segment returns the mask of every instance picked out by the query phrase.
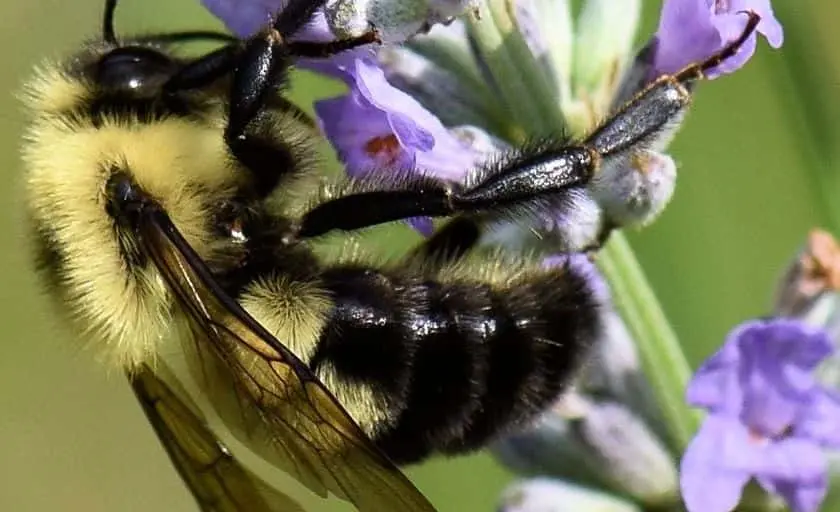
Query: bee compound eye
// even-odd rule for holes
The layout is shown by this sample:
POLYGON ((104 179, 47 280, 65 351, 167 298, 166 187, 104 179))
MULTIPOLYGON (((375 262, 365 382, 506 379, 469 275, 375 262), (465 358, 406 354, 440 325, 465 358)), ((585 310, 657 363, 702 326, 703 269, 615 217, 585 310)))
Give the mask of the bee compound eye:
POLYGON ((159 52, 149 48, 129 46, 115 49, 103 56, 97 64, 97 80, 100 86, 111 90, 132 91, 139 91, 151 85, 160 85, 175 71, 176 65, 170 58, 159 52))

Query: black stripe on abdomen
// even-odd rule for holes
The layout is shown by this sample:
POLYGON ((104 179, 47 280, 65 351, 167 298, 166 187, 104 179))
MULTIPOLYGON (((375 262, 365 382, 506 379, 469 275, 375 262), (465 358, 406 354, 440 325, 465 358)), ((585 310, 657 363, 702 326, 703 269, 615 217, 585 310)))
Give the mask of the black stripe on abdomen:
POLYGON ((367 384, 387 398, 389 421, 374 432, 374 440, 395 462, 403 464, 419 461, 435 452, 456 453, 480 448, 501 431, 540 412, 557 397, 595 333, 587 326, 595 321, 591 291, 564 271, 536 272, 534 276, 507 287, 492 287, 486 283, 420 281, 409 276, 385 276, 381 271, 356 268, 337 268, 323 275, 325 288, 333 295, 334 310, 326 325, 311 365, 315 369, 328 362, 343 381, 367 384))

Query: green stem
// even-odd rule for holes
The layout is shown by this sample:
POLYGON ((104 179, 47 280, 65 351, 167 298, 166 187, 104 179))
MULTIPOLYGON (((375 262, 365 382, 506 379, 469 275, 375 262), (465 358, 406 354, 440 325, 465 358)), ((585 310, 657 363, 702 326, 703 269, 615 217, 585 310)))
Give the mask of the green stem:
POLYGON ((682 452, 695 432, 699 422, 697 412, 689 408, 685 402, 685 391, 691 372, 680 345, 626 238, 618 231, 611 235, 609 242, 598 255, 598 264, 610 286, 614 302, 636 343, 644 372, 650 383, 657 402, 660 406, 670 436, 671 446, 682 452))
MULTIPOLYGON (((691 373, 680 345, 628 244, 621 233, 613 233, 612 239, 599 256, 600 265, 611 288, 617 308, 636 342, 644 370, 665 420, 672 447, 679 452, 687 445, 698 424, 698 415, 685 404, 684 392, 691 373)), ((484 0, 481 21, 468 19, 468 27, 482 61, 496 79, 494 84, 510 110, 514 122, 529 129, 527 133, 540 135, 556 133, 564 128, 564 119, 546 76, 538 66, 517 27, 511 0, 484 0)), ((515 136, 508 139, 514 144, 518 143, 515 136)))

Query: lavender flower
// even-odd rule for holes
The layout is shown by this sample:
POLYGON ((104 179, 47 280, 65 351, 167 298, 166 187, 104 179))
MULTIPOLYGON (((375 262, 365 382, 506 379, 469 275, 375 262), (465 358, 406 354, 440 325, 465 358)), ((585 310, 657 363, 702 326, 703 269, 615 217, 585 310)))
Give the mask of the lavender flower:
POLYGON ((223 21, 231 31, 241 37, 249 36, 268 24, 273 16, 285 4, 284 0, 250 0, 246 1, 232 0, 201 0, 202 4, 214 15, 223 21))
POLYGON ((822 447, 840 447, 840 396, 818 384, 812 374, 816 366, 832 352, 832 346, 826 333, 795 320, 772 319, 745 322, 731 333, 723 347, 700 368, 687 390, 687 400, 693 405, 707 409, 710 414, 685 452, 681 464, 681 485, 684 501, 690 511, 716 512, 732 510, 738 503, 743 487, 753 476, 767 492, 781 495, 795 512, 815 512, 827 491, 827 466, 822 447))
MULTIPOLYGON (((772 48, 779 48, 783 41, 783 28, 774 16, 769 0, 665 0, 663 6, 656 36, 656 52, 654 62, 655 74, 675 72, 691 62, 704 59, 720 49, 729 42, 739 37, 746 23, 746 17, 742 11, 753 11, 762 17, 756 32, 763 34, 772 48)), ((707 74, 710 77, 732 72, 743 66, 755 52, 757 35, 753 34, 738 53, 707 74)))
POLYGON ((388 84, 381 67, 369 59, 354 59, 353 68, 346 71, 351 91, 346 95, 317 102, 315 107, 322 130, 334 145, 349 174, 357 177, 369 175, 373 171, 392 173, 418 170, 445 179, 458 180, 465 171, 474 166, 479 156, 447 131, 440 121, 410 96, 388 84))
MULTIPOLYGON (((618 79, 629 66, 629 48, 639 11, 638 0, 621 0, 620 5, 600 0, 586 1, 577 20, 572 20, 567 2, 519 1, 511 19, 500 19, 504 13, 479 0, 403 0, 397 1, 331 0, 298 38, 321 41, 359 33, 372 24, 390 40, 399 41, 429 29, 434 24, 475 8, 493 13, 481 20, 469 18, 438 27, 407 49, 358 49, 324 60, 300 60, 299 65, 343 80, 350 88, 348 95, 319 102, 316 107, 321 127, 352 176, 366 176, 377 170, 387 177, 392 172, 418 172, 460 182, 483 159, 452 137, 440 119, 450 124, 481 123, 479 127, 510 140, 527 122, 530 133, 544 133, 569 128, 583 134, 608 113, 617 92, 626 89, 618 79), (488 59, 494 31, 502 31, 510 42, 510 56, 488 59), (499 62, 514 62, 519 69, 498 68, 499 62), (556 35, 558 26, 567 28, 567 36, 556 35), (394 87, 387 77, 407 92, 394 87), (467 44, 467 34, 475 44, 467 44)), ((569 194, 569 208, 530 227, 558 249, 573 250, 590 246, 607 223, 620 227, 648 225, 661 213, 673 193, 676 175, 673 161, 665 154, 647 152, 630 158, 627 165, 604 170, 588 189, 569 194)), ((781 31, 766 0, 738 0, 727 6, 711 6, 701 0, 669 0, 665 5, 658 39, 656 63, 679 57, 680 65, 715 52, 744 21, 734 10, 751 7, 765 17, 762 27, 772 42, 781 42, 781 31), (718 27, 712 42, 691 46, 674 27, 692 16, 692 27, 718 27)), ((203 0, 204 4, 240 35, 247 35, 266 22, 283 3, 279 0, 203 0)), ((497 239, 512 239, 507 225, 497 239)), ((748 55, 743 51, 733 68, 741 66, 748 55)))

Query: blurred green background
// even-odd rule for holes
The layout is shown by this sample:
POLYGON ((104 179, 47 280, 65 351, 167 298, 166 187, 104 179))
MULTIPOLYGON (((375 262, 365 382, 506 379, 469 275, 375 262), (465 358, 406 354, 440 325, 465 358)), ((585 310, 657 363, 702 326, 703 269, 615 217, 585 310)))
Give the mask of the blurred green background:
MULTIPOLYGON (((671 150, 680 165, 679 185, 673 202, 656 224, 630 238, 694 365, 715 349, 733 323, 768 312, 777 276, 812 226, 840 229, 840 206, 830 203, 840 182, 840 137, 840 37, 835 27, 840 8, 833 0, 778 1, 777 13, 786 27, 786 48, 774 53, 762 41, 758 56, 740 73, 700 86, 694 109, 671 150)), ((0 511, 192 511, 195 507, 156 441, 120 372, 109 374, 56 327, 28 267, 20 200, 21 177, 18 148, 22 127, 21 107, 14 97, 34 64, 46 57, 61 57, 86 37, 99 33, 101 0, 2 2, 2 69, 0 73, 0 153, 6 186, 0 188, 0 208, 4 247, 0 257, 3 341, 0 350, 0 511)), ((493 510, 499 492, 512 476, 484 455, 447 461, 437 460, 409 472, 418 485, 441 510, 493 510)), ((194 0, 124 0, 118 14, 117 32, 217 26, 194 0)), ((337 91, 334 85, 299 79, 294 98, 307 105, 313 96, 337 91)), ((643 41, 655 28, 659 2, 649 1, 639 37, 643 41)))

